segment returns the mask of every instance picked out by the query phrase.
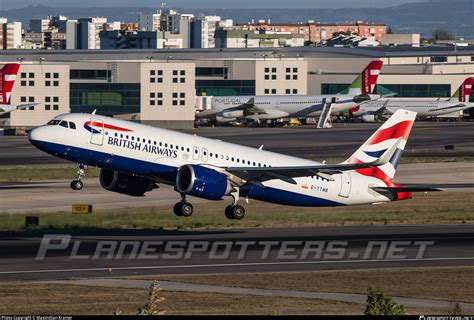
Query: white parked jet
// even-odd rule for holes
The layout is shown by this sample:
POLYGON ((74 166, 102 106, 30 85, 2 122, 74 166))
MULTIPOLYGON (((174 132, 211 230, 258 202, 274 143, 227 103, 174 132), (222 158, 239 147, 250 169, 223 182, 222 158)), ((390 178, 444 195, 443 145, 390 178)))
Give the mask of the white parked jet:
POLYGON ((464 80, 459 88, 449 100, 413 100, 389 99, 382 99, 370 101, 367 101, 348 111, 353 116, 360 117, 363 122, 373 122, 382 121, 397 110, 402 109, 416 111, 419 117, 430 117, 444 115, 468 109, 474 106, 469 100, 472 87, 474 83, 474 78, 471 77, 464 80))
POLYGON ((197 118, 208 119, 214 119, 219 123, 233 122, 237 120, 248 120, 252 121, 277 119, 288 117, 297 117, 302 118, 320 116, 325 105, 331 105, 331 114, 335 115, 341 112, 355 107, 364 101, 370 100, 374 88, 383 63, 380 59, 371 62, 345 91, 337 94, 311 95, 273 95, 251 96, 218 96, 211 98, 211 108, 197 113, 197 118))
POLYGON ((160 183, 173 185, 183 199, 174 206, 174 212, 179 216, 190 216, 193 212, 193 206, 185 200, 187 195, 213 200, 220 200, 229 195, 233 197, 233 203, 226 208, 225 213, 229 219, 242 219, 246 210, 238 204, 240 198, 250 198, 279 204, 295 206, 341 206, 387 202, 412 198, 410 192, 434 190, 429 188, 401 186, 393 181, 398 163, 414 122, 416 113, 400 109, 386 122, 345 162, 338 164, 326 164, 229 143, 102 116, 87 114, 65 114, 56 117, 46 125, 35 128, 29 134, 29 140, 36 147, 55 156, 78 163, 78 178, 70 183, 75 191, 83 187, 82 179, 86 165, 101 167, 100 184, 107 190, 133 196, 141 196, 155 188, 160 183))

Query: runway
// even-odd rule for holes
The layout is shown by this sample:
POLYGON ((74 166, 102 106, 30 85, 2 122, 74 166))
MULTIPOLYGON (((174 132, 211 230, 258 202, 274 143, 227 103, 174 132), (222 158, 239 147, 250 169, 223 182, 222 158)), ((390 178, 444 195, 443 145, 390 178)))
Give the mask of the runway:
POLYGON ((38 251, 42 240, 41 236, 16 235, 12 236, 4 235, 0 237, 0 277, 1 281, 66 279, 72 277, 109 277, 156 274, 178 274, 299 271, 328 270, 359 268, 442 266, 474 266, 474 225, 439 225, 419 226, 386 226, 315 228, 258 229, 202 231, 143 231, 131 230, 74 233, 69 240, 65 234, 60 240, 57 234, 42 242, 56 245, 48 250, 38 251), (139 249, 135 251, 134 243, 139 249))
MULTIPOLYGON (((69 188, 69 181, 24 182, 18 183, 0 183, 0 191, 2 195, 0 199, 0 213, 24 213, 70 211, 72 203, 83 203, 92 204, 95 210, 134 207, 145 207, 167 205, 171 206, 181 198, 170 186, 163 185, 159 188, 147 193, 144 197, 132 197, 107 191, 100 186, 98 179, 86 179, 84 189, 80 191, 74 191, 69 188)), ((447 163, 425 163, 400 165, 397 171, 396 180, 401 183, 430 184, 442 184, 459 184, 459 188, 448 191, 474 191, 474 162, 449 162, 447 163)), ((208 201, 199 198, 187 197, 191 203, 198 203, 208 201)))
MULTIPOLYGON (((257 148, 263 145, 266 150, 317 160, 323 160, 328 157, 347 157, 355 151, 381 124, 377 123, 366 124, 362 123, 335 123, 333 129, 317 129, 313 126, 274 128, 222 127, 203 127, 188 132, 202 136, 257 148)), ((474 122, 416 122, 403 156, 474 156, 474 122), (453 145, 455 150, 445 150, 445 145, 453 145)), ((66 163, 65 161, 46 154, 33 147, 28 141, 26 137, 17 137, 5 136, 0 138, 0 148, 1 152, 0 165, 18 165, 66 163)))

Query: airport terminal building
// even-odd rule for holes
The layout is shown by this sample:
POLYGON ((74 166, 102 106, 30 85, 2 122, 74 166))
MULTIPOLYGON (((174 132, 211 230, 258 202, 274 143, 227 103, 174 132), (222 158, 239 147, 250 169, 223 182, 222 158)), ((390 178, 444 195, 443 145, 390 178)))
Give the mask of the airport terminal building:
POLYGON ((59 51, 37 50, 5 50, 0 57, 0 64, 21 61, 21 67, 11 97, 11 104, 34 102, 38 105, 26 110, 17 110, 0 120, 0 126, 17 128, 21 127, 28 128, 43 124, 56 115, 68 112, 92 112, 134 120, 170 128, 192 128, 195 117, 196 108, 205 108, 208 103, 208 96, 277 94, 281 95, 334 94, 345 89, 372 59, 382 59, 384 63, 375 92, 381 94, 393 93, 402 98, 449 98, 466 77, 474 76, 474 47, 398 47, 351 48, 323 47, 311 47, 240 49, 114 50, 63 50, 59 51))

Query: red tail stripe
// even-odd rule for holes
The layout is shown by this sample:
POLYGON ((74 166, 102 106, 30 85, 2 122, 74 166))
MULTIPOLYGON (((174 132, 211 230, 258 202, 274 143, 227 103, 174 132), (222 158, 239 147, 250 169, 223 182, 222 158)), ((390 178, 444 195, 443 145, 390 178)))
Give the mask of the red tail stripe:
MULTIPOLYGON (((381 180, 385 183, 387 187, 399 187, 400 185, 401 184, 394 183, 392 179, 385 174, 382 170, 377 167, 370 167, 372 168, 357 169, 356 172, 365 176, 375 177, 376 178, 381 180)), ((412 198, 412 193, 410 192, 397 192, 397 199, 398 201, 410 199, 412 198)))
POLYGON ((407 120, 396 124, 388 128, 377 131, 367 142, 369 145, 376 144, 383 141, 390 139, 395 139, 402 138, 405 140, 407 140, 411 129, 413 125, 413 121, 407 120))
POLYGON ((85 123, 85 125, 103 128, 119 131, 127 132, 134 131, 129 129, 107 124, 101 122, 97 122, 93 121, 94 122, 89 121, 85 123))
POLYGON ((381 70, 383 63, 383 61, 377 60, 369 63, 369 64, 364 70, 362 73, 362 86, 361 88, 362 94, 372 94, 373 88, 377 81, 378 75, 371 75, 371 70, 381 70))
POLYGON ((14 83, 15 82, 11 80, 9 81, 6 80, 6 76, 11 75, 16 75, 18 72, 20 65, 17 63, 10 63, 5 65, 0 71, 1 83, 0 81, 1 99, 0 104, 7 104, 8 102, 8 94, 12 91, 14 83))

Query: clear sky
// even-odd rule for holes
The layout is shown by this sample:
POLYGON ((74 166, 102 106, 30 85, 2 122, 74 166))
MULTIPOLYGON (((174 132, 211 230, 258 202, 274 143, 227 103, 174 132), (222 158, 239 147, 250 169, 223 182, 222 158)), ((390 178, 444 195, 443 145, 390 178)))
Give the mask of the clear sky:
POLYGON ((131 0, 83 0, 79 1, 75 0, 0 0, 0 9, 6 10, 20 8, 30 5, 42 5, 54 7, 134 7, 159 7, 162 2, 166 2, 168 8, 174 8, 341 8, 388 7, 411 2, 424 2, 429 0, 294 0, 290 1, 286 0, 193 0, 131 0))

